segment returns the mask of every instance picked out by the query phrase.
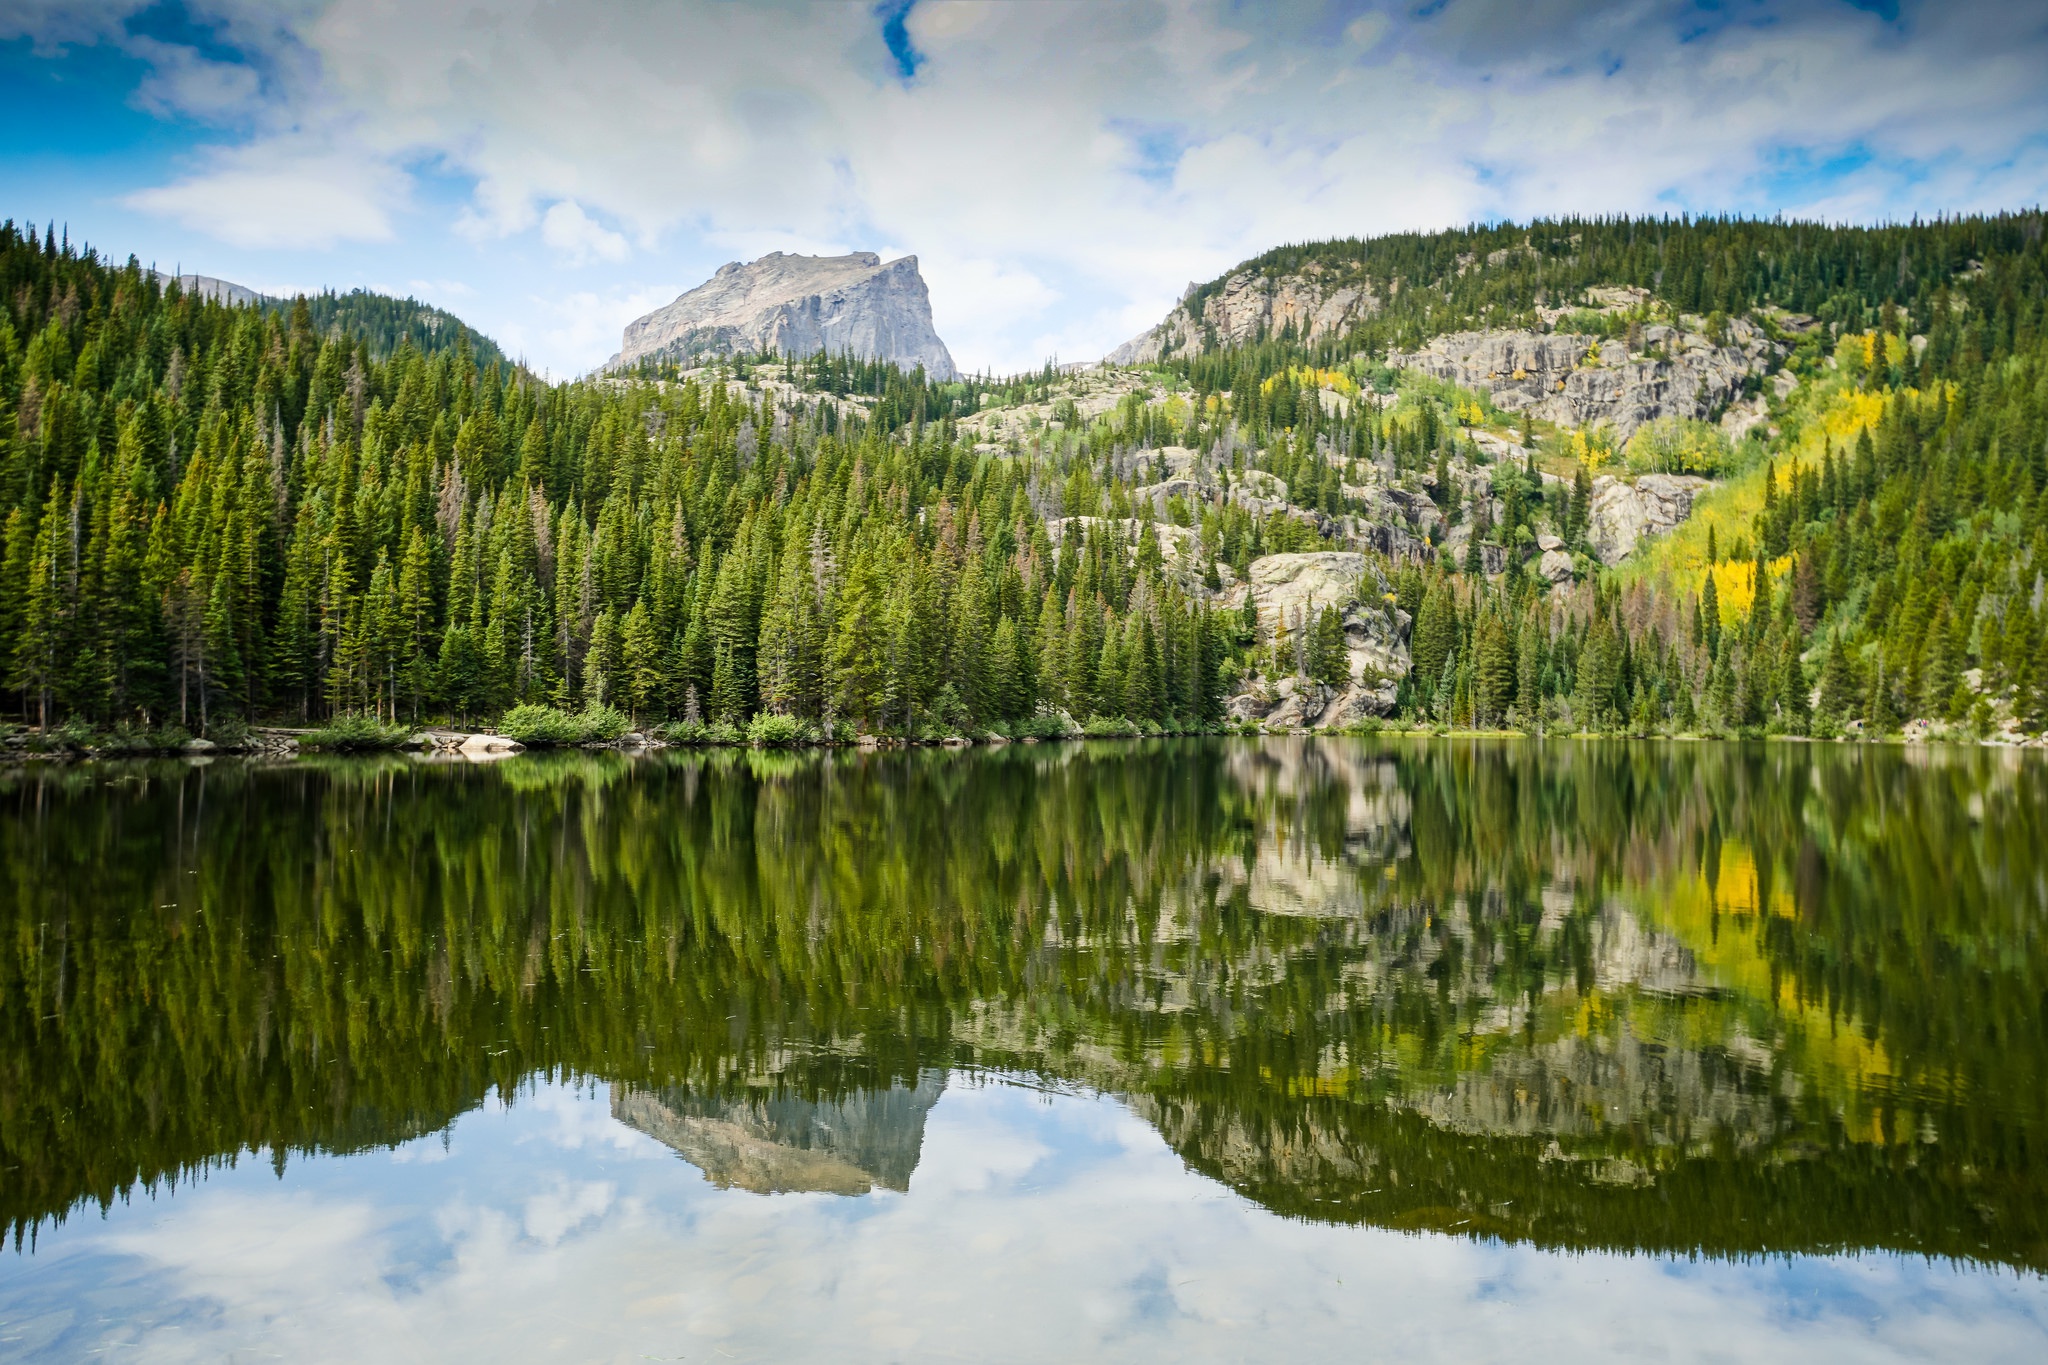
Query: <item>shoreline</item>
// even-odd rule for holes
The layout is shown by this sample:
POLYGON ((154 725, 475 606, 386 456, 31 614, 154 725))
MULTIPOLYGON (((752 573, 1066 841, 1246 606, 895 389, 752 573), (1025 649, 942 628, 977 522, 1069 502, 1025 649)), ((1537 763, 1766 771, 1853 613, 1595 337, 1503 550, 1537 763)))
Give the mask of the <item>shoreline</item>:
POLYGON ((1795 735, 1636 734, 1599 732, 1534 732, 1518 729, 1459 729, 1389 724, 1323 729, 1222 725, 1196 730, 1103 729, 1015 736, 994 733, 917 737, 861 734, 851 739, 802 738, 784 742, 714 739, 680 741, 637 732, 612 740, 522 743, 500 733, 429 727, 397 743, 302 746, 295 736, 316 732, 252 726, 247 740, 218 742, 201 739, 160 746, 60 742, 50 748, 33 748, 19 740, 34 731, 13 731, 0 751, 0 767, 181 758, 200 762, 220 758, 295 760, 306 756, 359 757, 387 754, 446 760, 491 761, 519 755, 578 751, 640 754, 664 751, 754 751, 968 749, 1094 741, 1305 738, 1482 741, 1681 743, 1779 743, 1860 747, 2030 749, 2048 747, 2048 738, 2009 734, 1973 737, 1931 733, 1815 736, 1795 735))

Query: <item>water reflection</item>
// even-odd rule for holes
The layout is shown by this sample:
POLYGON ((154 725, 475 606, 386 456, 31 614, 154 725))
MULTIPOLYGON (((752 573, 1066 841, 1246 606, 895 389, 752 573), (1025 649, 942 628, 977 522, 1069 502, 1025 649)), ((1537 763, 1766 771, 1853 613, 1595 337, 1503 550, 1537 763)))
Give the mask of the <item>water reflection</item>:
POLYGON ((730 1186, 756 1191, 906 1189, 945 1075, 1001 1070, 1118 1097, 1194 1169, 1285 1215, 1565 1247, 1735 1255, 1884 1248, 2038 1269, 2048 1265, 2042 1141, 2048 1134, 2048 946, 2043 943, 2048 798, 2039 764, 2011 755, 1799 747, 1300 741, 1029 746, 975 753, 531 755, 484 769, 385 761, 19 770, 0 778, 0 1218, 17 1233, 255 1149, 276 1161, 401 1144, 537 1077, 608 1081, 612 1113, 730 1186))
POLYGON ((683 1086, 651 1090, 616 1085, 611 1092, 611 1116, 676 1151, 720 1188, 739 1188, 762 1194, 806 1192, 862 1196, 878 1186, 906 1193, 922 1147, 926 1116, 945 1089, 945 1073, 928 1070, 912 1085, 850 1090, 828 1098, 803 1098, 773 1086, 734 1096, 694 1094, 683 1086))

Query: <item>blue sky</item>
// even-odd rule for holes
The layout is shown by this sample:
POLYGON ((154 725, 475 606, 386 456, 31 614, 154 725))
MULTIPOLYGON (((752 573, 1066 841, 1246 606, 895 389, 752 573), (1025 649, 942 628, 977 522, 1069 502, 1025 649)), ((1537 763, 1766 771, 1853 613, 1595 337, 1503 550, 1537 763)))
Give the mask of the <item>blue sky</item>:
POLYGON ((574 0, 0 0, 0 216, 68 224, 75 240, 274 291, 359 285, 416 295, 451 309, 558 377, 602 363, 625 322, 702 280, 721 263, 781 250, 919 255, 940 329, 964 367, 1002 371, 1097 355, 1158 319, 1185 285, 1281 242, 1556 213, 1735 211, 1857 221, 2040 204, 2048 193, 2048 2, 1683 0, 1273 4, 1088 0, 1019 2, 575 4, 574 0))

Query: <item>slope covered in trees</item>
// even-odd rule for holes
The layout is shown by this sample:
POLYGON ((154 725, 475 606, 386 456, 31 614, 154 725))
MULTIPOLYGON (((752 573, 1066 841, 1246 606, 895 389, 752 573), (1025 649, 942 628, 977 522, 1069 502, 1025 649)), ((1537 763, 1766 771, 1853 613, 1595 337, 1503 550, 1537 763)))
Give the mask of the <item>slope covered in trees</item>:
POLYGON ((2030 732, 2048 726, 2048 629, 2041 585, 2048 545, 2048 261, 2036 212, 1867 229, 1720 220, 1570 221, 1287 247, 1239 267, 1278 277, 1306 268, 1377 283, 1385 304, 1356 328, 1305 342, 1288 332, 1165 362, 1197 391, 1223 393, 1233 409, 1281 426, 1301 404, 1291 380, 1322 365, 1394 388, 1386 354, 1452 328, 1551 327, 1640 334, 1648 322, 1715 330, 1747 314, 1783 349, 1785 370, 1766 426, 1713 456, 1706 471, 1728 479, 1702 506, 1706 515, 1617 574, 1589 572, 1558 594, 1530 580, 1529 526, 1584 549, 1590 473, 1668 467, 1642 449, 1615 453, 1596 432, 1558 430, 1484 411, 1483 396, 1437 392, 1401 376, 1398 412, 1421 409, 1390 470, 1437 460, 1433 494, 1457 515, 1457 482, 1443 471, 1460 454, 1491 491, 1467 499, 1476 527, 1463 555, 1398 572, 1399 604, 1414 617, 1414 666, 1403 695, 1409 715, 1441 722, 1714 731, 1893 729, 1912 716, 1977 732, 2014 722, 2030 732), (1595 285, 1646 290, 1638 306, 1568 314, 1595 285), (1470 440, 1489 425, 1527 457, 1492 459, 1470 440), (1501 545, 1508 572, 1484 575, 1483 543, 1501 545))
POLYGON ((40 725, 73 716, 105 724, 212 726, 217 716, 487 716, 518 703, 622 705, 642 717, 743 722, 761 712, 907 731, 1024 721, 1047 706, 1182 726, 1216 716, 1224 626, 1142 546, 1078 533, 1055 556, 1038 509, 1051 476, 1042 464, 981 456, 957 443, 943 414, 975 400, 975 388, 823 356, 753 386, 725 374, 545 385, 456 345, 428 353, 402 333, 387 356, 362 339, 320 335, 309 304, 282 314, 163 294, 140 273, 14 230, 0 227, 7 316, 0 324, 0 499, 6 506, 0 613, 13 705, 40 725))
POLYGON ((761 358, 686 373, 671 366, 552 386, 508 366, 458 324, 418 330, 410 305, 358 296, 238 309, 163 292, 138 269, 0 226, 0 705, 30 724, 206 728, 257 718, 488 719, 517 704, 616 708, 644 724, 733 725, 786 716, 789 735, 840 727, 911 734, 1066 728, 1093 717, 1182 729, 1252 712, 1230 699, 1345 682, 1345 637, 1396 641, 1407 656, 1388 696, 1410 722, 1720 732, 1895 726, 1916 715, 1971 729, 2048 723, 2048 624, 2040 568, 2048 517, 2048 372, 2041 217, 2030 213, 1863 230, 1720 220, 1544 223, 1287 248, 1249 264, 1278 273, 1310 264, 1379 281, 1385 306, 1351 333, 1307 342, 1285 332, 1125 374, 931 378, 845 357, 761 358), (1446 328, 1498 323, 1686 336, 1744 314, 1777 348, 1768 423, 1732 445, 1709 429, 1653 424, 1628 447, 1493 408, 1486 395, 1387 367, 1387 355, 1446 328), (1596 475, 1699 467, 1722 478, 1693 522, 1614 572, 1588 557, 1596 475), (1274 628, 1240 586, 1260 556, 1334 548, 1368 551, 1354 598, 1274 628), (1640 287, 1630 306, 1569 313, 1595 284, 1640 287))

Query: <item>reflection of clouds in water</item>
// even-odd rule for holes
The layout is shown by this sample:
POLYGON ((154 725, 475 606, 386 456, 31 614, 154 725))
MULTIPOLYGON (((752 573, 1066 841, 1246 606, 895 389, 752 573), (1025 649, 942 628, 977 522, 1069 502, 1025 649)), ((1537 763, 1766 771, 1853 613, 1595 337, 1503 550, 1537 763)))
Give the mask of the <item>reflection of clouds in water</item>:
POLYGON ((712 1343, 735 1358, 1191 1358, 1376 1356, 1540 1359, 1625 1354, 1687 1358, 2034 1359, 2048 1346, 2048 1285, 2038 1278, 1956 1270, 1892 1256, 1736 1264, 1541 1251, 1279 1219, 1189 1171, 1158 1136, 1114 1101, 956 1084, 931 1113, 911 1193, 854 1198, 717 1191, 650 1139, 611 1139, 605 1094, 550 1086, 461 1121, 454 1160, 404 1177, 387 1162, 325 1158, 292 1167, 281 1191, 264 1171, 244 1168, 162 1199, 58 1228, 0 1287, 0 1319, 18 1321, 56 1275, 119 1281, 133 1302, 100 1302, 118 1332, 80 1322, 88 1337, 50 1343, 51 1355, 76 1355, 107 1340, 139 1341, 153 1359, 210 1359, 258 1348, 301 1360, 696 1357, 712 1343), (439 1244, 424 1271, 408 1247, 439 1244))
MULTIPOLYGON (((545 1117, 547 1122, 531 1125, 530 1138, 569 1151, 593 1150, 655 1160, 670 1155, 657 1142, 613 1120, 605 1102, 609 1087, 594 1083, 586 1086, 540 1085, 516 1098, 517 1107, 545 1117)), ((503 1105, 494 1095, 492 1104, 503 1105)))

